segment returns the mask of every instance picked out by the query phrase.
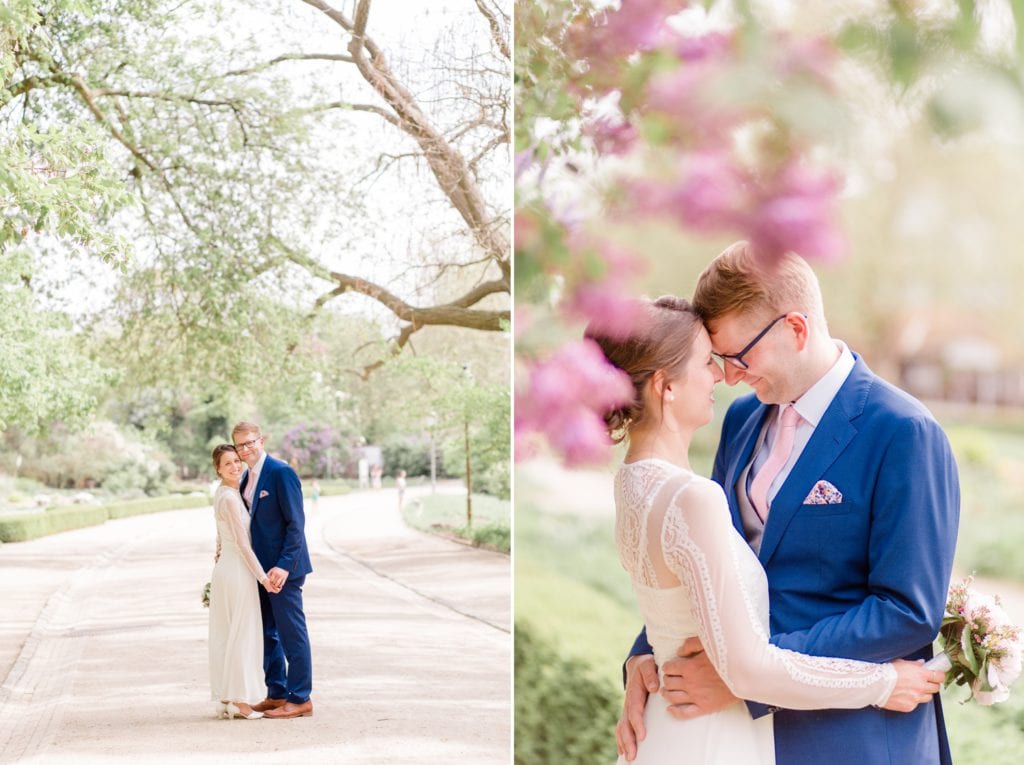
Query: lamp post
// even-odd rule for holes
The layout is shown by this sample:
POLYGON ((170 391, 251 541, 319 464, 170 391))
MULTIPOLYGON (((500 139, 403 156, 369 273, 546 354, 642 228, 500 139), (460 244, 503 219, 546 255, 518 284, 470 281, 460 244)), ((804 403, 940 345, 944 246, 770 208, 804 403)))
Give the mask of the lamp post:
POLYGON ((436 493, 436 444, 434 430, 437 421, 436 412, 431 411, 426 420, 430 441, 430 468, 431 490, 432 495, 436 493))

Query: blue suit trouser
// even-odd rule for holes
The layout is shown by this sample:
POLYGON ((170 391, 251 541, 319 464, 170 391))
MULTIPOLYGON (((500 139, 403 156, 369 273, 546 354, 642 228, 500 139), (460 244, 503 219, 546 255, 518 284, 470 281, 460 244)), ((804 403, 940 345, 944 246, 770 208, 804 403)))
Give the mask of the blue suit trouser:
POLYGON ((302 603, 302 588, 305 579, 305 575, 296 577, 289 577, 280 593, 270 594, 263 587, 259 588, 264 637, 264 670, 268 697, 298 704, 309 700, 312 688, 311 651, 302 603))

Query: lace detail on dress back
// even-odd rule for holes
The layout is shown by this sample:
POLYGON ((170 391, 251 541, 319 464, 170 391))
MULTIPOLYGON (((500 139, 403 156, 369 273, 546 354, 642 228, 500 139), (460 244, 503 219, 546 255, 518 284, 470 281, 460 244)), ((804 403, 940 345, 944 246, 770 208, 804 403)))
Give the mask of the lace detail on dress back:
POLYGON ((615 537, 621 564, 634 580, 648 587, 657 588, 660 581, 663 586, 678 586, 678 581, 665 581, 664 572, 660 578, 653 559, 650 554, 652 537, 655 542, 660 535, 660 528, 651 529, 649 520, 652 508, 657 500, 668 502, 672 496, 662 496, 667 492, 673 492, 690 481, 692 474, 666 462, 649 459, 623 465, 615 479, 616 520, 615 537))

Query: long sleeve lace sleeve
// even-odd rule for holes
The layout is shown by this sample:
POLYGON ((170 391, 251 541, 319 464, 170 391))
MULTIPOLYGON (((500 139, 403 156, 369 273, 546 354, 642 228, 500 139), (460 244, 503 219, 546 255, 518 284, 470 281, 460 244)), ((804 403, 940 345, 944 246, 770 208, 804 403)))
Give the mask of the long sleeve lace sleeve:
POLYGON ((245 527, 242 515, 245 511, 239 496, 234 493, 225 493, 218 500, 215 511, 219 519, 223 520, 231 540, 238 550, 246 566, 259 582, 267 577, 252 548, 248 532, 245 527))
POLYGON ((655 507, 650 518, 652 532, 660 528, 660 534, 651 533, 648 538, 652 554, 659 545, 663 554, 650 556, 659 569, 662 564, 677 578, 689 596, 699 636, 711 662, 730 689, 737 697, 791 709, 856 708, 885 703, 896 682, 896 671, 891 665, 805 655, 770 645, 766 627, 749 584, 765 574, 731 524, 724 496, 717 483, 697 481, 676 492, 660 514, 655 507))

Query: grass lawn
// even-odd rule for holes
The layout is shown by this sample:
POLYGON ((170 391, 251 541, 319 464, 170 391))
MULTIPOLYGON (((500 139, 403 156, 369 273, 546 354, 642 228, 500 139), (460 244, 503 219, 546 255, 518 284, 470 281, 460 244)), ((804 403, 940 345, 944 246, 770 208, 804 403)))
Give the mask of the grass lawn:
POLYGON ((431 533, 456 536, 478 546, 508 554, 510 549, 510 523, 511 503, 488 495, 472 494, 472 506, 473 520, 472 527, 467 527, 466 499, 464 494, 429 494, 406 501, 402 511, 405 522, 412 527, 431 533))

